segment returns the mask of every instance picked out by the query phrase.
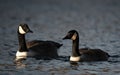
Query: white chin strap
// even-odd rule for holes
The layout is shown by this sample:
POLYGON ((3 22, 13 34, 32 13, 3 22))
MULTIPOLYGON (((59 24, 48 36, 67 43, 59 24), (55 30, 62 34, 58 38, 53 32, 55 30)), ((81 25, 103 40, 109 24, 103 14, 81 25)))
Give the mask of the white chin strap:
POLYGON ((75 61, 76 62, 80 61, 80 56, 74 57, 75 56, 71 56, 70 59, 70 61, 75 61))
POLYGON ((74 40, 76 39, 77 35, 75 32, 71 39, 74 40))
POLYGON ((19 28, 19 33, 24 34, 26 33, 20 25, 19 28))

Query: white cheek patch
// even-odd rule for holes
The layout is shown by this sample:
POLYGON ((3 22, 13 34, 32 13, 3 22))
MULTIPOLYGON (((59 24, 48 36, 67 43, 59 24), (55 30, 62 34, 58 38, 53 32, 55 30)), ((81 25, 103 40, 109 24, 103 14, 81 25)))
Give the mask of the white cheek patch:
POLYGON ((77 35, 75 32, 71 39, 74 40, 76 39, 77 35))
POLYGON ((76 62, 80 61, 80 56, 76 57, 72 56, 70 57, 70 61, 75 61, 76 62))
POLYGON ((26 33, 20 25, 19 27, 19 31, 21 34, 25 34, 26 33))

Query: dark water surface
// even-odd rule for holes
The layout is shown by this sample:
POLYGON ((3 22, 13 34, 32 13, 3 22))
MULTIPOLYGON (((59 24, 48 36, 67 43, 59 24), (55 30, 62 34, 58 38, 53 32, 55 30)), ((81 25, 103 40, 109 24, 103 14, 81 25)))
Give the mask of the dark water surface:
POLYGON ((0 45, 0 75, 120 75, 120 1, 118 0, 0 0, 0 40, 1 38, 0 45), (10 52, 15 51, 17 51, 18 47, 17 32, 16 34, 17 28, 17 26, 21 23, 27 23, 34 32, 33 34, 27 34, 26 37, 27 41, 34 40, 32 39, 48 40, 52 40, 64 44, 59 50, 59 55, 65 57, 61 59, 45 60, 37 60, 33 58, 29 58, 21 63, 22 64, 17 64, 17 65, 13 63, 14 55, 10 54, 10 52), (80 40, 80 48, 87 47, 94 48, 98 48, 102 49, 107 52, 112 56, 108 61, 100 62, 80 62, 79 61, 78 66, 71 66, 69 62, 67 57, 71 55, 71 48, 72 42, 68 40, 63 41, 62 39, 70 29, 75 29, 79 32, 80 40))

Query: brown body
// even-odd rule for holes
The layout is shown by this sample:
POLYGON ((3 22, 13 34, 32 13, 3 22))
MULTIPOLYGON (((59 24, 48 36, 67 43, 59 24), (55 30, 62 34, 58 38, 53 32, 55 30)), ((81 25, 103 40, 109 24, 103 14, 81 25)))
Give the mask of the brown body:
POLYGON ((63 45, 56 42, 51 41, 47 41, 35 40, 34 40, 33 41, 27 42, 27 48, 30 50, 32 50, 32 52, 35 52, 35 56, 36 56, 39 57, 37 56, 41 57, 45 57, 54 58, 58 57, 57 49, 63 45))
POLYGON ((79 49, 80 55, 81 53, 80 59, 81 57, 80 61, 104 61, 108 60, 109 56, 109 54, 105 52, 100 49, 93 49, 85 48, 81 48, 83 49, 79 49))

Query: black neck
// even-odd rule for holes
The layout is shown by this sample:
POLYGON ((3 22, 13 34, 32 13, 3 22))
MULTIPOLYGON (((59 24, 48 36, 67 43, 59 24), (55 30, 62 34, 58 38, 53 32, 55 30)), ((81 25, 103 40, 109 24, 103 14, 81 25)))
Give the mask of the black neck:
POLYGON ((79 36, 77 32, 77 36, 75 40, 73 40, 72 51, 72 56, 76 56, 74 57, 80 56, 79 49, 79 36))
POLYGON ((28 51, 26 44, 25 38, 25 34, 20 34, 18 31, 18 35, 19 45, 19 51, 21 52, 28 51))

